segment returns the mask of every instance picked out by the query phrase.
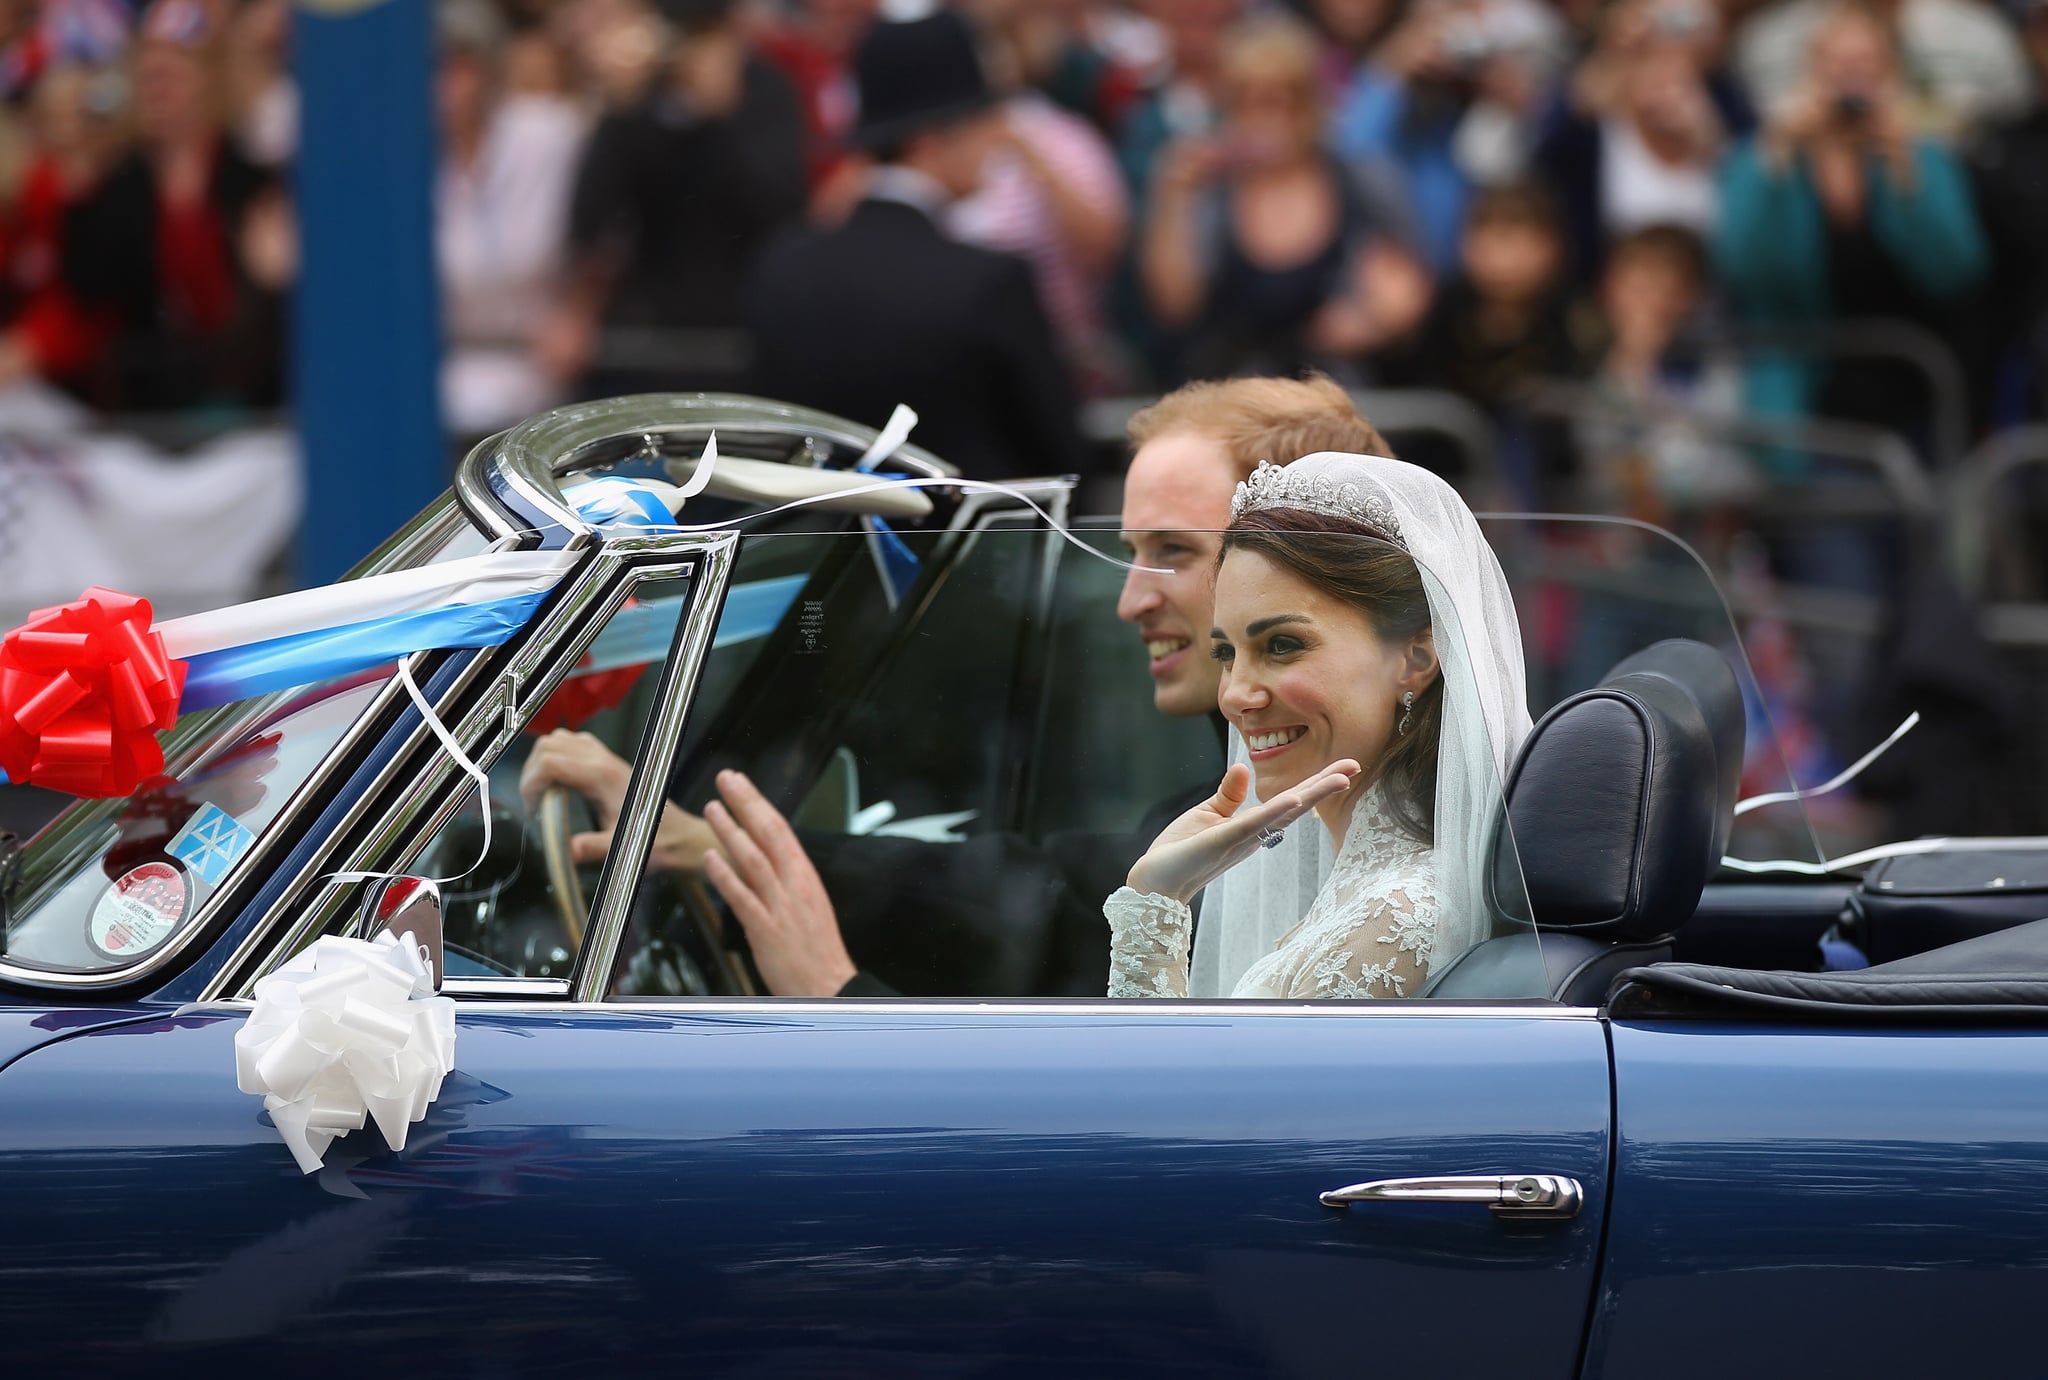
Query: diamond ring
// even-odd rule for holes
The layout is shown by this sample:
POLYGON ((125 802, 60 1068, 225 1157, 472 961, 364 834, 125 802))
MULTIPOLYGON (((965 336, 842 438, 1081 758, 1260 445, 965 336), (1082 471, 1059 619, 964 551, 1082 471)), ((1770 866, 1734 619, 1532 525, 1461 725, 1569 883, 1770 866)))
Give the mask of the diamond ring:
POLYGON ((1261 847, 1269 849, 1277 846, 1285 839, 1283 830, 1269 827, 1260 830, 1257 837, 1261 847))

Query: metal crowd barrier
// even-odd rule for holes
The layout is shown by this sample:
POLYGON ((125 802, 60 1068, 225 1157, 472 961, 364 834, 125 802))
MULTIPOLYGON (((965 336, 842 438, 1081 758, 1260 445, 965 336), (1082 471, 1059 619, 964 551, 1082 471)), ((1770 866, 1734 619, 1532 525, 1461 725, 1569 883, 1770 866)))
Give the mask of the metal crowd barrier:
POLYGON ((1926 383, 1932 405, 1930 424, 1931 462, 1940 469, 1960 461, 1969 443, 1970 405, 1966 375, 1956 355, 1939 336, 1912 321, 1884 318, 1840 320, 1807 325, 1733 328, 1718 343, 1744 354, 1777 352, 1820 357, 1830 360, 1885 360, 1911 367, 1926 383))
POLYGON ((2048 422, 2013 427, 1992 435, 1966 456, 1956 471, 1951 491, 1949 541, 1954 573, 1962 590, 1971 597, 1980 597, 1988 590, 1998 554, 1995 545, 1999 491, 2012 477, 2034 467, 2048 467, 2048 422))
POLYGON ((2041 712, 2048 675, 2048 603, 2040 598, 2040 585, 2048 575, 2048 555, 2037 535, 2048 522, 2048 423, 2012 427, 1990 437, 1963 459, 1952 486, 1949 530, 1951 569, 1961 589, 1977 610, 1978 629, 2020 691, 2010 747, 2015 798, 2033 806, 2013 831, 2048 828, 2048 795, 2040 784, 2048 762, 2048 717, 2041 712), (2015 502, 2015 481, 2036 480, 2033 506, 2015 502), (2027 568, 2002 572, 2018 579, 1998 580, 2002 563, 2017 563, 2022 555, 2033 557, 2027 568), (2000 535, 2020 537, 2019 542, 2000 542, 2000 535))
MULTIPOLYGON (((1676 405, 1637 407, 1597 393, 1583 383, 1552 380, 1531 388, 1522 403, 1533 414, 1558 418, 1581 427, 1674 425, 1706 444, 1726 446, 1749 456, 1759 449, 1783 449, 1860 470, 1856 477, 1805 480, 1773 477, 1762 465, 1752 464, 1756 485, 1753 495, 1726 502, 1750 526, 1793 530, 1805 522, 1894 522, 1909 547, 1932 552, 1939 541, 1940 500, 1935 486, 1906 439, 1884 429, 1846 422, 1768 418, 1705 412, 1676 405)), ((1889 608, 1877 593, 1780 581, 1763 594, 1754 594, 1715 570, 1731 609, 1740 617, 1771 616, 1800 631, 1810 653, 1846 677, 1885 624, 1889 608)), ((1580 494, 1579 508, 1599 511, 1598 495, 1580 494)))
POLYGON ((1743 449, 1783 449, 1868 470, 1870 485, 1831 479, 1775 479, 1760 465, 1755 475, 1769 490, 1774 515, 1812 517, 1897 516, 1917 531, 1930 531, 1940 509, 1936 489, 1908 441, 1892 431, 1862 424, 1814 418, 1792 419, 1712 412, 1670 403, 1632 405, 1573 380, 1541 380, 1526 392, 1521 405, 1530 412, 1584 425, 1678 426, 1705 442, 1743 449))

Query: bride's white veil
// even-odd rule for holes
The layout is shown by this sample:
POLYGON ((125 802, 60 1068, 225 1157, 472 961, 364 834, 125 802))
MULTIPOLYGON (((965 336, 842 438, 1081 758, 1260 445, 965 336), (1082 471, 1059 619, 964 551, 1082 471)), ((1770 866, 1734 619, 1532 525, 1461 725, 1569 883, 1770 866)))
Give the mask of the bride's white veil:
MULTIPOLYGON (((1324 510, 1355 509, 1383 498, 1401 544, 1417 562, 1429 604, 1444 686, 1435 809, 1435 861, 1442 902, 1435 952, 1437 967, 1490 935, 1485 879, 1501 788, 1514 753, 1530 730, 1519 622, 1505 575, 1467 505, 1447 483, 1425 469, 1388 458, 1322 452, 1286 465, 1280 483, 1241 485, 1233 515, 1254 489, 1259 506, 1284 507, 1286 495, 1304 496, 1324 510)), ((1190 996, 1228 997, 1245 971, 1302 919, 1333 862, 1328 832, 1311 817, 1288 829, 1280 846, 1262 850, 1211 884, 1202 897, 1190 976, 1190 996)), ((1242 740, 1231 735, 1230 761, 1247 760, 1242 740)))

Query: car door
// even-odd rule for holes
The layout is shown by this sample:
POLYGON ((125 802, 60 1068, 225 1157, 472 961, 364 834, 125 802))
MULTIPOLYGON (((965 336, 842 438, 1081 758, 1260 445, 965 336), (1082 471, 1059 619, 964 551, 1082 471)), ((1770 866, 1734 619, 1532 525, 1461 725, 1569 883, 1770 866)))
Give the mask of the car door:
POLYGON ((1947 1028, 1882 1028, 1864 1020, 1830 1029, 1824 1018, 1794 1026, 1752 1021, 1617 1021, 1613 1031, 1619 1128, 1608 1255, 1588 1373, 1594 1375, 1868 1377, 1940 1374, 2023 1375, 2038 1369, 2037 1302, 2048 1276, 2048 1217, 2040 1187, 2048 1167, 2048 1033, 1971 1023, 1963 1012, 1947 1028))
POLYGON ((1605 1041, 1592 1016, 1557 1011, 1013 1010, 943 1003, 495 1006, 465 998, 456 1073, 401 1153, 357 1132, 303 1177, 231 1073, 240 1011, 199 1011, 61 1040, 0 1071, 0 1171, 12 1247, 3 1302, 11 1359, 26 1366, 236 1363, 299 1352, 320 1372, 369 1364, 556 1374, 628 1359, 683 1358, 704 1374, 1338 1375, 1368 1364, 1406 1375, 1568 1375, 1576 1370, 1607 1185, 1605 1041), (1534 1171, 1578 1178, 1589 1204, 1575 1220, 1517 1225, 1470 1204, 1378 1203, 1333 1211, 1317 1194, 1366 1179, 1534 1171))

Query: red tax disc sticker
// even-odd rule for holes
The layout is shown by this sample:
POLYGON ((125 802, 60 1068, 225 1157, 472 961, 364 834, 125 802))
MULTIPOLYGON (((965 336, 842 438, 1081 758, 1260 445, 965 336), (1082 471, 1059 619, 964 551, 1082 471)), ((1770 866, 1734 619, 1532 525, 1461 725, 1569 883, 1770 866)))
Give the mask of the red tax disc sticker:
POLYGON ((156 949, 175 931, 188 912, 192 893, 184 871, 171 862, 153 861, 135 867, 111 884, 96 903, 87 925, 87 940, 93 950, 103 958, 129 962, 156 949))

